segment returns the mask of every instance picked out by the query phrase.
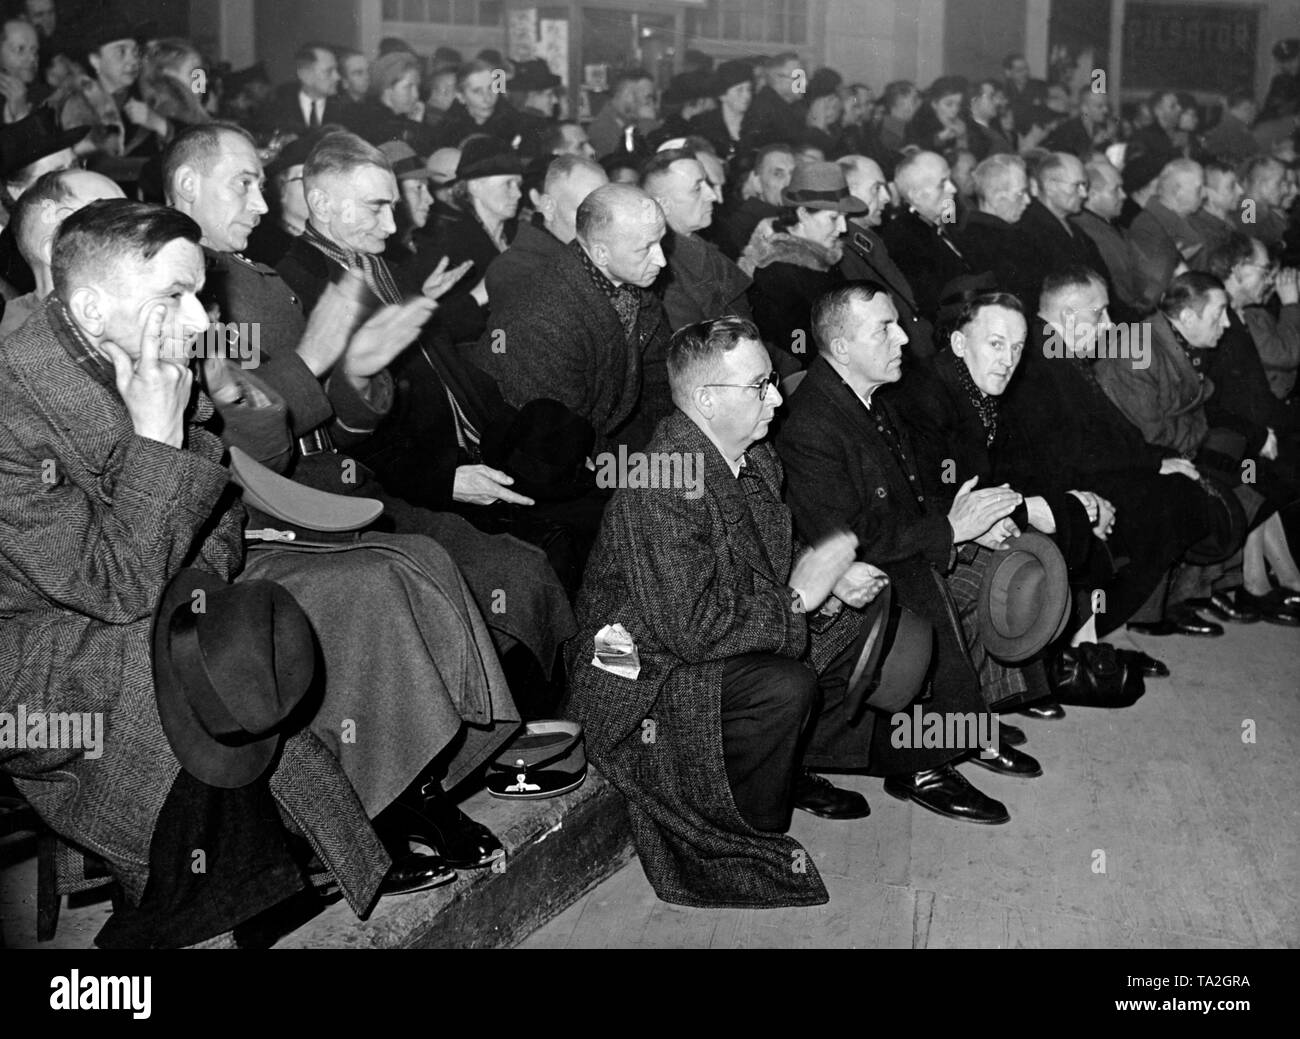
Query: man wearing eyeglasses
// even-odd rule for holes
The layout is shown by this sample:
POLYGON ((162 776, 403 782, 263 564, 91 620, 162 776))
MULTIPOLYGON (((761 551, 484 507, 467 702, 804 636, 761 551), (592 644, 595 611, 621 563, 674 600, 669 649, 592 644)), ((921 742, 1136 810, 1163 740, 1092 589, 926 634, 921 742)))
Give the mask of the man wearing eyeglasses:
POLYGON ((579 602, 580 632, 569 644, 570 709, 585 726, 588 754, 628 800, 639 857, 657 894, 667 901, 693 905, 762 906, 824 903, 827 894, 805 850, 784 834, 793 807, 827 818, 860 819, 870 811, 862 795, 835 787, 800 764, 837 769, 863 769, 871 726, 848 727, 844 707, 863 607, 886 585, 880 570, 854 560, 856 537, 836 531, 808 551, 795 550, 789 513, 780 498, 782 474, 774 449, 763 441, 782 398, 756 326, 741 317, 725 317, 684 327, 670 340, 668 366, 675 411, 660 424, 646 451, 650 459, 689 457, 702 462, 703 480, 688 487, 646 487, 631 483, 614 494, 588 565, 579 602), (597 656, 615 623, 626 631, 623 658, 637 657, 633 670, 613 670, 597 656))
POLYGON ((1054 153, 1039 165, 1035 178, 1039 195, 1029 203, 1016 225, 1017 230, 1035 249, 1033 298, 1025 299, 1027 309, 1032 310, 1037 305, 1037 289, 1046 274, 1080 264, 1093 270, 1109 284, 1109 272, 1099 251, 1089 236, 1071 224, 1069 218, 1081 212, 1087 197, 1088 181, 1082 164, 1077 157, 1064 153, 1054 153))

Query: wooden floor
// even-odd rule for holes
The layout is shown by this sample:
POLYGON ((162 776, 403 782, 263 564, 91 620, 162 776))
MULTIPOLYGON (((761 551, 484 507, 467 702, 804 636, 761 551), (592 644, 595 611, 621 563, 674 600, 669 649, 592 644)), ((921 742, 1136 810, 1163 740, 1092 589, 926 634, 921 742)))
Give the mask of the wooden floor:
POLYGON ((1300 631, 1262 624, 1230 626, 1220 639, 1117 637, 1168 661, 1174 677, 1149 681, 1145 699, 1123 712, 1071 708, 1060 723, 1014 717, 1030 737, 1027 747, 1045 766, 1043 778, 1016 781, 967 765, 961 769, 977 786, 1008 804, 1011 824, 988 828, 949 821, 883 794, 879 779, 836 777, 867 796, 873 812, 866 820, 834 822, 797 812, 792 833, 810 852, 826 881, 831 901, 822 907, 777 910, 699 910, 658 901, 635 859, 523 943, 524 948, 636 947, 1119 948, 1300 947, 1300 631), (1243 742, 1243 732, 1253 726, 1256 743, 1243 742))

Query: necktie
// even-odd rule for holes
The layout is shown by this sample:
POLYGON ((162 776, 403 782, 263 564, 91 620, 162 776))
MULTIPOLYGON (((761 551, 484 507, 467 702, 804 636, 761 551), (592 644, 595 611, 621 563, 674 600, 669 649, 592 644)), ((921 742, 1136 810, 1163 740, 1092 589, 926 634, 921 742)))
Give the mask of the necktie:
POLYGON ((311 128, 319 128, 321 125, 320 103, 317 99, 310 102, 311 109, 310 124, 311 128))

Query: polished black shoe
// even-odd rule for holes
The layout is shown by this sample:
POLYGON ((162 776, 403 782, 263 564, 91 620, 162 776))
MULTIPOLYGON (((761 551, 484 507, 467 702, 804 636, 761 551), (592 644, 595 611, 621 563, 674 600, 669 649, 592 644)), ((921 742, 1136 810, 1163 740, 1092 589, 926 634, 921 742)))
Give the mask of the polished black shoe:
POLYGON ((981 792, 949 764, 939 768, 902 776, 889 776, 884 781, 884 791, 899 800, 910 800, 921 807, 940 815, 974 823, 993 825, 1007 823, 1011 819, 1005 805, 981 792))
POLYGON ((1059 703, 1051 701, 1044 701, 1022 708, 1018 713, 1025 716, 1045 720, 1058 720, 1064 717, 1066 713, 1059 703))
POLYGON ((1023 730, 1005 721, 999 715, 998 724, 998 731, 1001 743, 1014 747, 1023 745, 1027 742, 1027 738, 1023 730))
POLYGON ((1237 588, 1234 593, 1234 602, 1242 608, 1255 610, 1263 620, 1269 623, 1285 626, 1300 626, 1300 606, 1287 605, 1288 594, 1276 589, 1262 596, 1256 596, 1250 593, 1244 588, 1237 588))
POLYGON ((1235 601, 1229 592, 1214 592, 1208 598, 1188 600, 1188 604, 1198 611, 1204 611, 1218 620, 1236 623, 1254 623, 1260 620, 1260 611, 1247 608, 1235 601))
POLYGON ((1131 631, 1151 636, 1182 635, 1204 637, 1218 637, 1224 634, 1223 626, 1202 618, 1192 607, 1185 607, 1173 611, 1163 620, 1148 623, 1130 622, 1125 626, 1131 631))
POLYGON ((381 883, 379 890, 380 896, 410 893, 442 885, 456 880, 457 872, 437 855, 409 852, 397 858, 381 883))
POLYGON ((426 846, 454 869, 474 869, 488 866, 505 855, 502 844, 489 829, 466 815, 434 784, 426 784, 418 798, 401 798, 382 813, 380 821, 383 833, 390 838, 403 838, 410 844, 426 846))
POLYGON ((1037 759, 1004 743, 994 756, 985 757, 983 751, 978 751, 967 757, 966 762, 1000 774, 1020 778, 1035 778, 1043 775, 1043 770, 1037 759))
POLYGON ((870 813, 868 801, 859 793, 838 788, 825 778, 803 768, 796 776, 793 795, 793 807, 824 818, 837 819, 854 819, 867 817, 870 813))
POLYGON ((1143 676, 1153 678, 1164 678, 1170 676, 1170 670, 1165 663, 1140 651, 1124 649, 1118 649, 1117 654, 1121 662, 1140 669, 1143 676))

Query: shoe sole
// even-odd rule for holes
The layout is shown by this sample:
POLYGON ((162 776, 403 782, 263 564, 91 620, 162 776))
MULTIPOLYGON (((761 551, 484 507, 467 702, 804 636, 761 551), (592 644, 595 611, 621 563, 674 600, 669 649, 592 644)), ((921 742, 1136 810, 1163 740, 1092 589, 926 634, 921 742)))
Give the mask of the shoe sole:
POLYGON ((866 818, 870 815, 870 811, 869 806, 865 812, 856 812, 852 814, 833 814, 796 804, 793 808, 818 817, 834 820, 851 820, 855 819, 866 818))
POLYGON ((983 819, 941 810, 918 799, 909 793, 897 793, 885 787, 885 792, 896 799, 912 803, 939 816, 965 822, 981 825, 1002 825, 1010 822, 1009 812, 1004 818, 990 819, 983 819))

